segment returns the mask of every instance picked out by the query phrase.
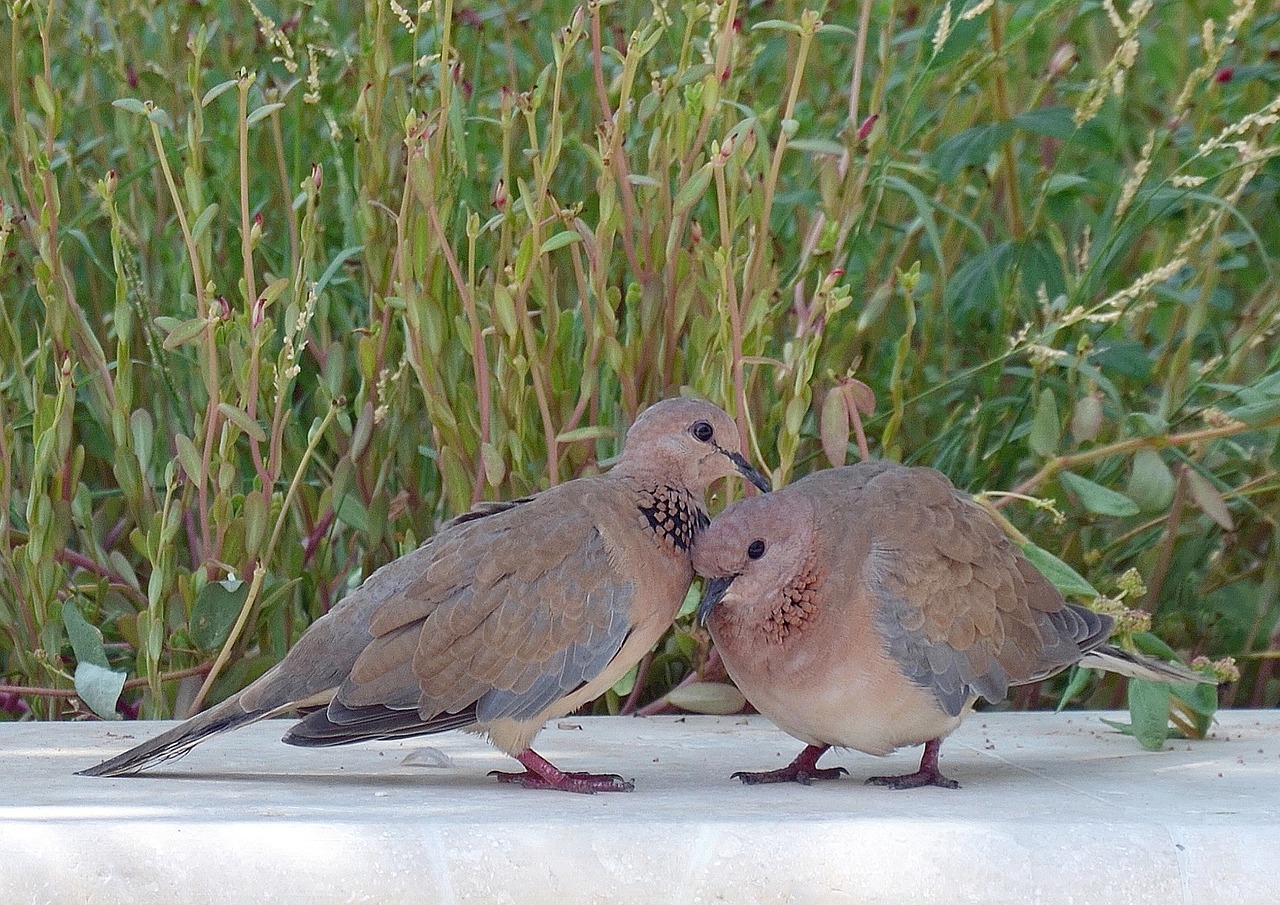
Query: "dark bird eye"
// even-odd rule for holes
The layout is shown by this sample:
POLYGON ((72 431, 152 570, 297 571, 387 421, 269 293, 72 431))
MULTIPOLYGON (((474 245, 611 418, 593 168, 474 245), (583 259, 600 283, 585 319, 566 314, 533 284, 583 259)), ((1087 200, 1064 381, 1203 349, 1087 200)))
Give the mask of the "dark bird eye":
POLYGON ((751 542, 747 549, 747 555, 749 559, 756 560, 763 556, 766 546, 764 540, 760 539, 756 539, 751 542))
POLYGON ((690 431, 694 438, 701 442, 708 442, 712 439, 714 432, 712 427, 706 420, 701 420, 696 422, 691 426, 690 431))

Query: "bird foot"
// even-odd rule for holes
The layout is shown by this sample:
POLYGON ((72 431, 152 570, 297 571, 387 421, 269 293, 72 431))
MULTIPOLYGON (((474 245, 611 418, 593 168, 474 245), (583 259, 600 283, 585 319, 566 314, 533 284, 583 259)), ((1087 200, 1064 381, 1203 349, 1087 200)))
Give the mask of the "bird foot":
POLYGON ((935 769, 927 770, 923 768, 913 773, 897 776, 874 776, 865 780, 865 784, 885 787, 896 790, 912 789, 931 785, 949 789, 956 789, 960 787, 958 782, 945 776, 935 769))
POLYGON ((519 773, 511 773, 499 771, 493 771, 488 774, 505 783, 517 783, 526 788, 564 791, 587 794, 598 792, 629 792, 634 790, 634 782, 624 780, 619 774, 596 774, 581 772, 567 772, 557 771, 560 776, 549 778, 529 770, 519 773))
POLYGON ((634 790, 634 782, 624 780, 619 774, 597 774, 582 772, 563 772, 529 748, 515 756, 526 769, 521 773, 509 773, 501 771, 492 771, 489 775, 495 777, 499 782, 517 783, 526 788, 555 790, 586 794, 598 792, 629 792, 634 790))
POLYGON ((959 789, 959 783, 942 774, 938 765, 941 739, 933 739, 925 743, 919 768, 916 772, 899 776, 878 776, 869 778, 864 782, 869 785, 876 785, 898 790, 918 788, 931 785, 949 789, 959 789))
POLYGON ((829 749, 829 745, 809 745, 786 767, 771 771, 757 772, 740 771, 732 774, 732 778, 740 779, 745 785, 753 785, 786 782, 795 782, 808 786, 815 780, 838 779, 848 771, 841 767, 818 769, 815 762, 829 749))
POLYGON ((808 786, 815 780, 837 779, 849 772, 844 767, 824 768, 808 768, 792 763, 786 767, 771 771, 762 771, 758 772, 740 771, 733 773, 731 778, 739 779, 746 785, 754 785, 787 782, 795 782, 808 786))

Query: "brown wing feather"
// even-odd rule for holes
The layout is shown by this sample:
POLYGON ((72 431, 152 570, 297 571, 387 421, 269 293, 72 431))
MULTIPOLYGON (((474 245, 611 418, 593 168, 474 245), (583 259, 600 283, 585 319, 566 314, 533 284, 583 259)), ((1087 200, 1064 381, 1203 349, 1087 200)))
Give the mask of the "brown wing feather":
POLYGON ((1028 561, 993 519, 935 470, 889 466, 847 482, 845 517, 871 525, 864 579, 877 600, 877 627, 907 677, 934 692, 944 710, 955 716, 971 698, 980 695, 994 701, 1002 699, 1011 685, 1037 680, 1079 660, 1083 652, 1101 642, 1110 630, 1109 620, 1068 604, 1028 561))
POLYGON ((481 722, 503 716, 529 718, 601 671, 625 640, 632 581, 618 574, 592 512, 626 502, 610 498, 623 488, 603 479, 585 486, 579 481, 573 495, 549 491, 519 506, 500 510, 477 520, 456 523, 434 540, 435 556, 419 577, 376 611, 370 623, 371 639, 338 694, 338 700, 352 715, 370 707, 402 707, 414 696, 421 721, 475 707, 481 722), (412 693, 403 684, 412 676, 412 693))

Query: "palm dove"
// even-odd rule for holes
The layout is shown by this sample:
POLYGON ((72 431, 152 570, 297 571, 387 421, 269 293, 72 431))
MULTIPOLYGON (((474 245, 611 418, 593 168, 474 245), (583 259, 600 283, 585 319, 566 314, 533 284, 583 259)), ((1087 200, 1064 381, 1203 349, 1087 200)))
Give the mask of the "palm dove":
POLYGON ((732 678, 754 707, 808 746, 788 767, 768 772, 734 774, 748 784, 838 777, 842 768, 817 769, 816 760, 832 745, 882 756, 901 746, 925 744, 919 771, 905 776, 875 777, 867 782, 900 789, 928 785, 958 787, 938 769, 939 742, 960 724, 978 697, 998 703, 1011 686, 1042 680, 1075 663, 1159 681, 1210 681, 1196 672, 1133 655, 1104 643, 1113 628, 1112 618, 1064 601, 987 512, 934 469, 876 461, 817 472, 783 489, 730 505, 695 542, 694 569, 707 579, 699 611, 732 678))
POLYGON ((497 776, 526 786, 582 792, 631 790, 619 776, 562 772, 529 747, 546 720, 572 712, 610 687, 648 651, 672 622, 693 579, 689 547, 707 523, 703 497, 714 480, 737 473, 765 491, 769 482, 742 457, 739 431, 727 414, 707 402, 680 398, 662 401, 643 412, 630 429, 617 464, 604 475, 580 478, 523 499, 482 505, 447 524, 426 544, 381 568, 305 632, 283 660, 240 693, 172 729, 82 773, 109 776, 134 773, 167 758, 179 756, 209 736, 297 708, 319 707, 289 729, 283 740, 293 745, 322 746, 411 736, 459 728, 480 732, 524 766, 524 772, 497 776))

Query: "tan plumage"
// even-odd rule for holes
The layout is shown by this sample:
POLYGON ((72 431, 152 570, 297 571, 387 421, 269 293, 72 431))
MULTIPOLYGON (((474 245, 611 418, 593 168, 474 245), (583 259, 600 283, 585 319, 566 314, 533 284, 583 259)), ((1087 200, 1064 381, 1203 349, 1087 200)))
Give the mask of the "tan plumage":
POLYGON ((694 567, 708 582, 701 610, 730 675, 755 707, 809 747, 788 768, 764 774, 736 774, 748 782, 830 778, 842 771, 816 769, 817 758, 831 745, 882 756, 900 746, 926 744, 921 770, 906 777, 878 777, 873 781, 900 788, 926 784, 955 786, 937 771, 937 744, 961 722, 978 697, 1000 702, 1010 686, 1041 680, 1075 663, 1166 681, 1207 681, 1189 670, 1139 658, 1105 644, 1113 620, 1065 601, 987 513, 934 469, 905 467, 889 462, 869 462, 815 473, 783 489, 730 505, 694 543, 694 567))
POLYGON ((239 694, 148 742, 83 772, 94 776, 133 773, 163 759, 180 755, 210 735, 306 704, 327 705, 294 724, 283 740, 296 745, 329 745, 466 728, 486 733, 496 746, 520 760, 527 772, 508 777, 526 785, 584 791, 630 789, 618 777, 562 773, 528 748, 547 718, 564 715, 599 695, 641 658, 672 621, 692 580, 688 546, 707 522, 702 498, 715 479, 738 473, 765 489, 768 483, 741 457, 738 430, 726 413, 704 401, 673 398, 649 408, 633 424, 616 467, 604 475, 573 480, 523 500, 485 504, 443 527, 428 543, 382 568, 308 630, 283 661, 239 694))

